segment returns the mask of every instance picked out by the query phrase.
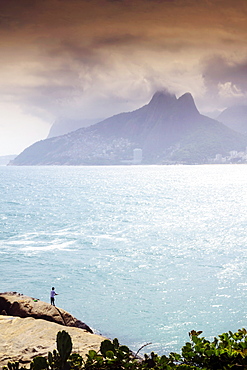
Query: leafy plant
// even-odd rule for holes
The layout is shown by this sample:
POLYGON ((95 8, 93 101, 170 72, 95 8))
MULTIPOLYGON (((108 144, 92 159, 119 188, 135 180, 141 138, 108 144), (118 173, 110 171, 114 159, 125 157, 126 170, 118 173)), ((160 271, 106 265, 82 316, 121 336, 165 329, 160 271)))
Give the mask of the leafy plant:
POLYGON ((104 340, 101 344, 99 354, 95 351, 91 350, 87 355, 87 359, 84 365, 84 369, 94 369, 92 370, 101 369, 137 369, 137 362, 134 356, 127 346, 120 345, 116 337, 112 342, 109 340, 104 340))
POLYGON ((182 356, 184 362, 198 367, 215 370, 236 369, 247 369, 247 333, 246 329, 239 329, 237 333, 228 332, 220 335, 211 342, 207 340, 203 337, 199 339, 199 335, 203 332, 190 331, 191 342, 186 344, 182 348, 182 356))
POLYGON ((19 370, 19 363, 18 361, 16 362, 8 362, 7 367, 5 367, 5 369, 12 370, 19 370))
POLYGON ((48 368, 48 364, 46 358, 45 358, 41 356, 38 356, 34 358, 30 366, 30 369, 37 370, 49 369, 48 368))
POLYGON ((55 349, 52 354, 50 351, 47 359, 41 356, 35 357, 30 366, 30 370, 50 370, 48 369, 55 370, 67 370, 71 368, 71 363, 67 362, 72 350, 72 343, 70 335, 66 331, 62 331, 57 333, 56 344, 57 342, 57 352, 55 349))
POLYGON ((62 332, 58 332, 57 335, 57 349, 59 353, 60 356, 62 369, 64 368, 69 357, 71 353, 72 349, 72 343, 70 335, 65 331, 63 330, 62 332))
MULTIPOLYGON (((68 333, 64 331, 57 334, 57 350, 48 353, 47 359, 41 356, 35 357, 30 366, 30 370, 147 370, 151 369, 158 370, 171 370, 175 369, 184 370, 247 370, 247 329, 239 329, 236 333, 228 332, 220 335, 212 341, 207 340, 200 336, 203 332, 192 330, 189 334, 190 338, 190 342, 185 343, 181 350, 181 354, 171 352, 169 355, 159 356, 153 352, 149 355, 145 354, 143 359, 137 358, 130 350, 127 346, 120 345, 118 340, 114 339, 113 341, 107 340, 102 341, 99 352, 90 349, 84 360, 79 354, 72 353, 72 343, 71 338, 68 333)), ((22 370, 26 368, 19 368, 19 362, 10 363, 2 369, 7 370, 22 370)))

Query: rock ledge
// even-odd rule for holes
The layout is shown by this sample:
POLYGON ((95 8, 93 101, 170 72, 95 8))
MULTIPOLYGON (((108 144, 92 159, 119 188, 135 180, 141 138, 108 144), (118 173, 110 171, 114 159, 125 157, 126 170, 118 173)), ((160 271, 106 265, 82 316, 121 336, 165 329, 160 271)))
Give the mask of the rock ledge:
POLYGON ((5 293, 0 293, 0 367, 7 365, 8 362, 18 361, 22 364, 29 364, 35 356, 47 356, 48 352, 53 351, 56 347, 56 337, 58 331, 66 330, 70 335, 72 339, 73 347, 72 351, 78 353, 84 357, 90 349, 99 350, 101 342, 107 338, 99 335, 93 334, 92 330, 84 323, 74 317, 64 310, 53 306, 49 304, 15 292, 9 292, 5 293))
POLYGON ((92 329, 87 325, 74 317, 66 311, 62 309, 42 301, 24 295, 16 292, 7 292, 3 293, 0 293, 0 314, 3 315, 17 316, 22 318, 31 317, 57 323, 64 326, 81 328, 91 333, 93 333, 92 329))

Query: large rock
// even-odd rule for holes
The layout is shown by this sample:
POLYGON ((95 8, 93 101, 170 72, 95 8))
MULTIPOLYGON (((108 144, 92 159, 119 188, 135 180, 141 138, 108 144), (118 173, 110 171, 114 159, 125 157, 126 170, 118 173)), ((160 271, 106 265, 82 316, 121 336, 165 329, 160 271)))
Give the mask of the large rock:
POLYGON ((91 333, 93 333, 90 327, 81 321, 72 316, 71 314, 60 308, 58 308, 47 303, 15 292, 9 292, 5 293, 0 293, 0 314, 18 316, 22 318, 31 317, 37 319, 41 319, 53 322, 69 327, 75 327, 83 329, 91 333))
POLYGON ((22 364, 28 364, 35 356, 47 356, 48 352, 56 349, 56 336, 59 331, 66 330, 70 335, 72 339, 73 347, 72 351, 78 353, 84 357, 89 350, 93 349, 98 351, 101 343, 105 338, 99 335, 93 334, 81 329, 73 327, 65 327, 53 322, 48 322, 41 319, 35 319, 31 317, 24 318, 0 315, 0 368, 9 362, 18 361, 22 364))

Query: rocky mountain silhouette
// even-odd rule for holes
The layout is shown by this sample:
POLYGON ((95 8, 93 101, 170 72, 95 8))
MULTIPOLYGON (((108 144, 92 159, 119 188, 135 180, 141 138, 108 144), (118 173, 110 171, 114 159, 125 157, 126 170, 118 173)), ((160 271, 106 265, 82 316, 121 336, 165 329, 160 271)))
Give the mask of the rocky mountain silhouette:
POLYGON ((40 141, 27 148, 10 163, 14 165, 84 165, 115 164, 132 163, 134 148, 142 149, 144 164, 159 163, 210 163, 217 153, 227 155, 231 150, 242 151, 246 149, 247 143, 247 137, 232 130, 214 119, 201 115, 197 109, 191 94, 187 93, 178 98, 174 95, 164 91, 156 92, 148 104, 132 112, 118 114, 93 125, 89 127, 79 129, 68 134, 40 141))

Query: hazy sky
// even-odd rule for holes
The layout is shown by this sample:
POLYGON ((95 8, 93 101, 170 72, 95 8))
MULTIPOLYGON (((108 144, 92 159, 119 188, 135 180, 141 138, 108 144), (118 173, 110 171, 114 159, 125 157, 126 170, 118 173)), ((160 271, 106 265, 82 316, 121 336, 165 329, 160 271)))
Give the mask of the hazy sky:
POLYGON ((9 154, 17 154, 32 143, 46 137, 53 122, 59 117, 78 118, 90 118, 107 117, 120 112, 133 110, 147 103, 156 90, 167 89, 179 96, 186 92, 192 93, 199 111, 203 113, 235 104, 247 104, 247 0, 0 0, 0 155, 9 154))

